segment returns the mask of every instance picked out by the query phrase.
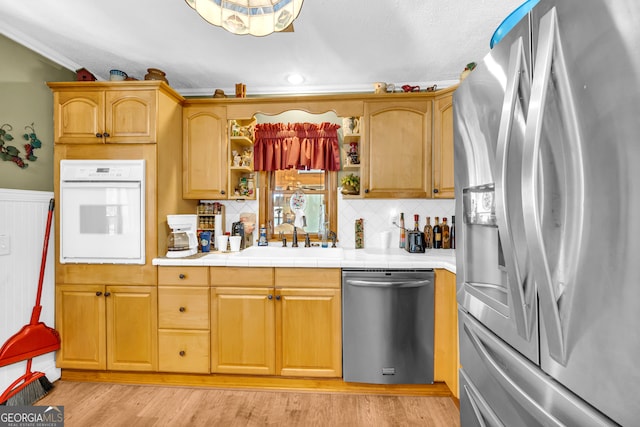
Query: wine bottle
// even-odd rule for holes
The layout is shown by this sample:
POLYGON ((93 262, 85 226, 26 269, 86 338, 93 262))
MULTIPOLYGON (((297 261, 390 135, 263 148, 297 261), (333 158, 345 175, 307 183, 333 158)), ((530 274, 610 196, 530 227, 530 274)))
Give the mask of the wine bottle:
POLYGON ((426 223, 424 228, 425 244, 425 248, 428 249, 433 248, 433 229, 431 225, 430 217, 426 216, 426 223))
POLYGON ((399 248, 405 248, 405 233, 404 214, 400 212, 400 220, 399 224, 400 230, 399 244, 399 248))
POLYGON ((441 227, 442 231, 442 248, 445 249, 450 249, 450 228, 448 224, 447 223, 447 219, 445 216, 443 219, 443 223, 441 227))
POLYGON ((456 244, 455 225, 455 215, 453 215, 452 218, 452 222, 450 232, 451 249, 455 249, 456 248, 456 244))
POLYGON ((434 249, 438 249, 442 247, 442 240, 441 227, 439 223, 439 217, 435 217, 435 222, 433 228, 433 241, 434 239, 433 247, 434 249))

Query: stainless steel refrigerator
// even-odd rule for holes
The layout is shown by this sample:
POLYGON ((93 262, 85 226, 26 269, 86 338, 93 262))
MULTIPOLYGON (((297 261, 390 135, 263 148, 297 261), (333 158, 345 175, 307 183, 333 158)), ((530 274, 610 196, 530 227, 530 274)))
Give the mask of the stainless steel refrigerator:
POLYGON ((459 312, 461 422, 463 426, 608 425, 640 426, 640 174, 640 3, 636 0, 542 0, 495 45, 454 93, 456 212, 458 218, 457 281, 459 312))

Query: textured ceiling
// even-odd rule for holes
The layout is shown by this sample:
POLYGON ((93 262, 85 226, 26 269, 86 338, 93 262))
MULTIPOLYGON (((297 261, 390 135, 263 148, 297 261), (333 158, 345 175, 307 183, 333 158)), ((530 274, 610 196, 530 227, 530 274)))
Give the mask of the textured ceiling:
POLYGON ((398 87, 404 84, 445 87, 457 83, 460 73, 468 62, 481 60, 489 51, 489 41, 495 29, 524 0, 305 0, 293 33, 277 33, 264 37, 233 35, 206 22, 182 0, 115 0, 103 1, 71 0, 0 0, 0 33, 71 70, 86 68, 100 80, 109 80, 109 69, 119 69, 138 79, 143 79, 149 67, 164 70, 171 86, 184 95, 212 95, 217 87, 233 95, 235 82, 247 84, 247 95, 343 92, 370 92, 374 81, 394 82, 398 87), (285 80, 290 73, 300 73, 305 81, 296 87, 285 80))

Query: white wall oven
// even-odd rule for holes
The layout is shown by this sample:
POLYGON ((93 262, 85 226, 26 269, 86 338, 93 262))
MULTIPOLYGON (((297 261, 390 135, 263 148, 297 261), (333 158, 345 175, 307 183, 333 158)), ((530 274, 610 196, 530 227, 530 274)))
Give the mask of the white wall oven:
POLYGON ((62 160, 60 164, 60 263, 113 264, 145 264, 145 160, 62 160))

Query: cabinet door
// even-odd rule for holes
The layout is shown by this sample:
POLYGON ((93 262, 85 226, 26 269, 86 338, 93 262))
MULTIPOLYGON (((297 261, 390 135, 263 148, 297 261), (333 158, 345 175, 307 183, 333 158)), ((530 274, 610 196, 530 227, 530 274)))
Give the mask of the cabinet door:
POLYGON ((105 96, 105 126, 104 130, 108 135, 105 142, 112 143, 156 143, 157 110, 156 91, 152 90, 108 90, 105 96))
POLYGON ((365 161, 361 181, 364 197, 381 198, 423 198, 431 196, 431 99, 415 99, 403 101, 396 100, 365 103, 365 118, 367 130, 363 147, 365 161))
POLYGON ((277 289, 276 294, 277 301, 276 308, 276 334, 277 340, 276 347, 279 352, 277 374, 285 376, 342 377, 341 291, 337 289, 277 289))
POLYGON ((57 366, 61 368, 86 369, 102 370, 106 369, 106 346, 105 305, 104 286, 98 285, 57 285, 56 290, 56 327, 61 337, 61 346, 56 355, 57 366))
POLYGON ((157 292, 155 286, 106 286, 107 340, 107 369, 120 370, 151 371, 157 370, 157 356, 158 352, 157 337, 157 292))
POLYGON ((56 91, 54 94, 54 139, 55 143, 99 143, 103 142, 102 136, 105 126, 104 119, 105 115, 104 108, 104 91, 72 91, 68 92, 62 91, 56 91))
POLYGON ((199 106, 186 106, 183 113, 183 197, 189 199, 227 199, 227 173, 226 111, 225 107, 199 106))
POLYGON ((273 288, 212 288, 211 321, 211 344, 212 372, 223 373, 233 373, 271 375, 275 374, 275 361, 274 292, 273 288))
POLYGON ((434 130, 433 153, 433 198, 454 198, 454 162, 453 139, 453 111, 452 96, 451 95, 435 100, 434 107, 434 130))

